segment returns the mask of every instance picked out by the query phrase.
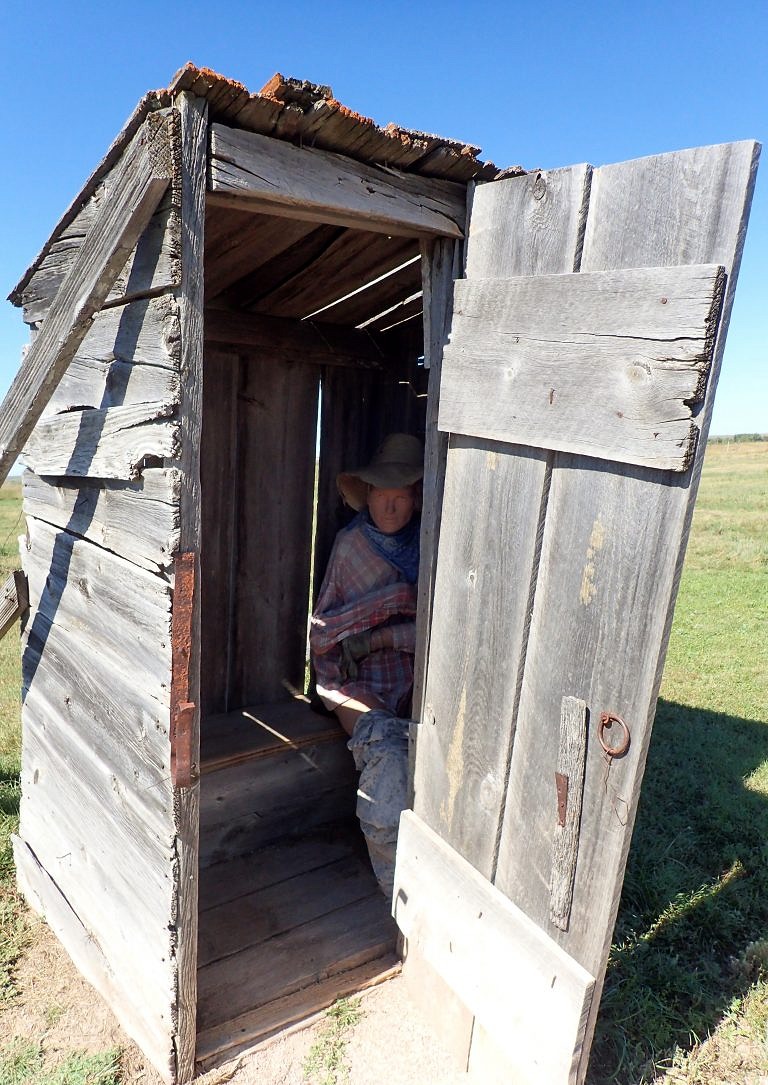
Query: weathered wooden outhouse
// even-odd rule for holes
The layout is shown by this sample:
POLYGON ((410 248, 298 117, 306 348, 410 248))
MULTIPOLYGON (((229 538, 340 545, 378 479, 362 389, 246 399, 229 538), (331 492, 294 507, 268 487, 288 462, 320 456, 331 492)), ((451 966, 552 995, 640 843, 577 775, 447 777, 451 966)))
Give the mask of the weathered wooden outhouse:
POLYGON ((744 142, 608 165, 526 173, 479 162, 476 148, 366 120, 341 106, 325 88, 276 77, 260 93, 188 65, 166 90, 146 96, 14 292, 33 336, 0 421, 4 473, 24 445, 25 568, 31 601, 24 634, 23 796, 16 856, 20 886, 167 1080, 184 1081, 222 1055, 388 974, 396 964, 396 928, 368 867, 354 817, 355 780, 341 730, 306 704, 306 630, 310 603, 339 524, 335 474, 366 458, 387 431, 422 433, 426 457, 414 739, 413 808, 401 821, 394 913, 416 989, 424 987, 470 1063, 513 1082, 582 1082, 627 854, 756 168, 757 145, 744 142))

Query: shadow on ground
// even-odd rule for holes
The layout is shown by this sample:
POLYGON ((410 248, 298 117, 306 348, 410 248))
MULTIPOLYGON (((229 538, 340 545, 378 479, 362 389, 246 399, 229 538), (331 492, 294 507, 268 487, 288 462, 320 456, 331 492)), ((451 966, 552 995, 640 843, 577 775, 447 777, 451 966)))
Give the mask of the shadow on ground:
POLYGON ((659 700, 656 719, 587 1081, 589 1085, 638 1085, 653 1078, 656 1068, 669 1065, 677 1049, 688 1049, 714 1029, 735 998, 741 997, 757 978, 766 961, 765 946, 754 945, 768 936, 768 798, 750 787, 750 778, 768 759, 768 724, 659 700))

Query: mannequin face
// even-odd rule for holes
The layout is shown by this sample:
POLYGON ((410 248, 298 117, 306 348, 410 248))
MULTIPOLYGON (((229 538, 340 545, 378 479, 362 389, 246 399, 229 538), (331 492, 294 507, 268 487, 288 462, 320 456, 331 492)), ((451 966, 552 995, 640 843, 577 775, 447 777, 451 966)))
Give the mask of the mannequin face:
POLYGON ((416 496, 413 486, 398 488, 380 488, 372 486, 369 489, 367 502, 370 515, 375 526, 381 531, 387 534, 395 534, 408 524, 416 508, 416 496))

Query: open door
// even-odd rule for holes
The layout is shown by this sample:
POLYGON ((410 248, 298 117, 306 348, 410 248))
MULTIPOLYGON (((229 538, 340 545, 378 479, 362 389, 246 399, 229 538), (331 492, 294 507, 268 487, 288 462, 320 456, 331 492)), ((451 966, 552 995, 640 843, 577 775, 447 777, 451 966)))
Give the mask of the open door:
POLYGON ((489 1056, 507 1081, 548 1085, 583 1081, 620 893, 753 186, 759 147, 748 141, 648 158, 592 170, 587 165, 490 183, 475 189, 463 279, 456 282, 452 327, 441 367, 439 429, 449 434, 428 661, 416 755, 413 811, 403 815, 393 909, 410 957, 435 971, 471 1017, 466 1044, 470 1067, 489 1056))

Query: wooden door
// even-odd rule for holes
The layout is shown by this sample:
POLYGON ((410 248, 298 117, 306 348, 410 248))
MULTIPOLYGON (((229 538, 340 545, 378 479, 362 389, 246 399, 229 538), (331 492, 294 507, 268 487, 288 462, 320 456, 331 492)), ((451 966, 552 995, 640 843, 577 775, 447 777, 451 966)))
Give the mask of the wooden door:
POLYGON ((486 184, 474 192, 463 280, 456 281, 451 332, 443 353, 438 428, 449 435, 427 670, 417 742, 413 811, 403 815, 393 911, 406 938, 407 953, 456 996, 470 1018, 468 1063, 480 1065, 490 1050, 507 1081, 549 1084, 583 1081, 618 903, 753 186, 758 147, 746 142, 658 156, 595 169, 585 165, 486 184))

